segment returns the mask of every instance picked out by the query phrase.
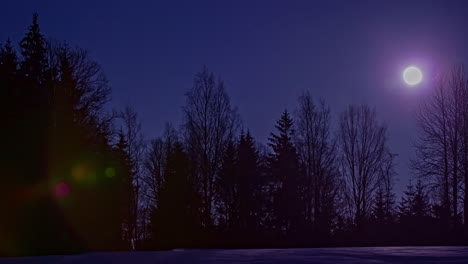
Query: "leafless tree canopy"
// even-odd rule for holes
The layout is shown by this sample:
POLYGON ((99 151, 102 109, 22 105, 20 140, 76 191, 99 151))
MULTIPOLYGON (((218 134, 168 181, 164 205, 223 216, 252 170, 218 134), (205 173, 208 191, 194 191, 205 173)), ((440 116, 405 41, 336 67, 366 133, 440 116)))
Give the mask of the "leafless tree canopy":
POLYGON ((339 136, 341 151, 340 168, 345 184, 345 194, 351 216, 357 225, 368 217, 371 210, 376 189, 382 181, 385 176, 384 172, 393 162, 393 157, 389 152, 387 144, 386 127, 377 121, 375 110, 365 105, 361 106, 350 106, 345 112, 341 114, 339 136))
POLYGON ((66 44, 53 41, 48 41, 47 46, 48 52, 47 57, 49 68, 48 73, 51 80, 59 80, 63 74, 64 62, 66 62, 74 81, 74 90, 70 95, 72 99, 75 113, 74 118, 76 123, 83 125, 95 124, 102 127, 109 126, 113 116, 107 113, 105 107, 110 99, 111 89, 105 76, 99 64, 90 58, 86 50, 79 48, 71 48, 66 44))
POLYGON ((296 123, 296 144, 298 151, 300 161, 304 169, 305 178, 304 195, 306 220, 313 224, 317 230, 320 224, 325 224, 322 222, 328 222, 334 209, 336 196, 339 184, 338 179, 338 171, 336 165, 336 142, 330 134, 330 109, 322 99, 318 105, 315 104, 309 92, 304 92, 299 99, 299 108, 297 112, 296 123))
POLYGON ((443 209, 444 217, 451 218, 453 224, 460 222, 459 209, 460 199, 463 190, 465 197, 465 220, 467 216, 467 195, 465 191, 468 177, 467 167, 468 157, 468 133, 467 129, 468 111, 468 82, 463 65, 458 65, 446 74, 440 77, 438 85, 426 101, 421 105, 417 115, 417 122, 419 129, 419 137, 415 147, 415 157, 412 161, 412 167, 419 177, 422 177, 443 209))
POLYGON ((201 191, 202 196, 205 225, 210 225, 212 210, 215 194, 215 178, 220 168, 222 157, 228 142, 232 137, 239 125, 239 118, 236 110, 232 107, 228 96, 225 90, 222 80, 218 79, 205 67, 195 76, 192 89, 186 95, 186 104, 184 108, 185 121, 184 126, 185 134, 185 138, 192 164, 196 165, 193 171, 201 184, 201 191))
POLYGON ((143 180, 144 142, 141 130, 141 124, 135 111, 131 107, 127 107, 122 111, 121 116, 123 123, 121 130, 125 137, 127 149, 125 150, 130 159, 130 175, 133 189, 132 190, 129 198, 130 202, 124 228, 124 235, 130 243, 130 247, 134 248, 143 235, 146 224, 144 215, 147 207, 144 200, 141 198, 143 184, 143 180))
POLYGON ((143 194, 150 205, 157 207, 157 202, 159 199, 159 194, 164 182, 164 172, 166 168, 166 164, 167 154, 173 146, 173 145, 178 139, 177 131, 168 123, 166 126, 162 137, 158 137, 149 142, 149 146, 144 156, 143 170, 144 170, 142 181, 144 187, 143 194))

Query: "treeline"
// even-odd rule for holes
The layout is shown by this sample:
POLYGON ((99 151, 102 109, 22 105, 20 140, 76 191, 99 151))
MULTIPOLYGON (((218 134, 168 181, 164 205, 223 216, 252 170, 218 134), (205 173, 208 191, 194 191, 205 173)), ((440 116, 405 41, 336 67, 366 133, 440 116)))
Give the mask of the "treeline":
POLYGON ((120 111, 108 111, 110 88, 98 64, 90 58, 84 50, 56 41, 45 41, 35 15, 28 31, 17 47, 8 40, 0 48, 0 76, 2 127, 0 206, 0 255, 69 253, 93 250, 160 249, 186 247, 282 247, 384 245, 433 245, 462 243, 467 238, 468 130, 468 83, 462 67, 458 67, 444 79, 422 107, 417 119, 420 129, 420 139, 415 145, 416 155, 411 164, 415 174, 400 202, 396 201, 393 186, 395 179, 395 154, 391 152, 385 125, 378 121, 375 109, 365 105, 349 107, 339 115, 337 124, 333 126, 330 108, 324 101, 317 101, 306 91, 300 96, 296 108, 291 112, 284 110, 274 125, 266 145, 260 143, 242 123, 236 109, 231 103, 223 82, 205 67, 194 76, 193 85, 186 94, 183 123, 176 126, 167 124, 162 136, 145 141, 136 112, 128 107, 120 111))
POLYGON ((118 137, 113 122, 116 115, 106 112, 105 106, 109 99, 110 88, 98 64, 90 58, 84 50, 53 41, 46 41, 40 30, 35 14, 27 32, 18 45, 19 53, 9 39, 0 49, 1 129, 0 136, 2 140, 0 156, 1 177, 0 192, 0 254, 12 255, 73 252, 92 249, 105 249, 127 248, 122 239, 122 227, 126 229, 130 219, 126 211, 131 201, 133 188, 130 176, 130 162, 124 136, 118 137))

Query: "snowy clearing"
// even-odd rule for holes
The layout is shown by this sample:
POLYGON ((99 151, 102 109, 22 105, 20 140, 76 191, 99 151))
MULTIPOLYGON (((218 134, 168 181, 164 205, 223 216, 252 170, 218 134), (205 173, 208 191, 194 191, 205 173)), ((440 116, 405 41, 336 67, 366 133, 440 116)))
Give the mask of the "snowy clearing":
POLYGON ((316 263, 320 264, 345 263, 464 263, 468 263, 468 247, 380 247, 378 248, 323 248, 301 249, 246 249, 224 250, 219 249, 207 250, 179 250, 152 252, 123 252, 101 253, 90 253, 77 255, 10 258, 0 258, 0 263, 32 263, 36 264, 51 263, 65 264, 78 263, 94 264, 101 263, 130 263, 134 264, 177 263, 289 263, 316 263))

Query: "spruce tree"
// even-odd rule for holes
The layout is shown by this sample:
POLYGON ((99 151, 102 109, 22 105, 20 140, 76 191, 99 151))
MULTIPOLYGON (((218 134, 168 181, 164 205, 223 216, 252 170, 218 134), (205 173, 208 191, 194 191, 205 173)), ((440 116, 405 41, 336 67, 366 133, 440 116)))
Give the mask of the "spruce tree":
POLYGON ((419 218, 428 217, 430 214, 430 206, 429 197, 426 191, 424 186, 420 180, 418 180, 411 205, 411 211, 412 215, 419 218))
POLYGON ((166 161, 166 167, 164 173, 165 180, 162 188, 160 192, 158 207, 153 209, 152 220, 152 233, 154 240, 156 246, 164 248, 185 247, 190 246, 198 234, 200 219, 197 210, 199 208, 197 196, 194 187, 194 183, 190 181, 189 174, 189 166, 188 157, 181 143, 177 141, 168 150, 166 161))
POLYGON ((13 74, 16 72, 18 65, 18 60, 16 52, 12 44, 10 39, 7 39, 5 45, 1 46, 0 49, 0 70, 1 74, 13 74))
POLYGON ((256 148, 254 139, 248 130, 245 136, 242 132, 238 145, 237 172, 239 179, 239 225, 244 234, 248 235, 256 231, 257 228, 255 219, 259 218, 257 214, 260 209, 259 201, 261 200, 260 193, 260 177, 259 154, 256 148))
POLYGON ((404 196, 402 197, 398 207, 400 223, 406 218, 410 216, 411 216, 412 205, 414 198, 415 194, 414 187, 410 180, 409 186, 408 184, 406 191, 404 191, 404 196))
POLYGON ((301 200, 299 194, 300 177, 297 152, 293 142, 294 129, 293 128, 293 121, 288 112, 285 110, 275 126, 278 131, 277 133, 271 133, 268 145, 273 149, 269 159, 269 168, 275 188, 274 195, 274 208, 276 220, 275 227, 280 234, 292 237, 297 233, 301 220, 301 200))
POLYGON ((220 203, 218 207, 218 211, 220 215, 220 227, 226 231, 231 232, 237 232, 239 227, 239 190, 238 161, 237 147, 234 142, 228 142, 225 153, 224 153, 220 171, 216 181, 220 200, 220 203))
POLYGON ((29 30, 23 39, 21 40, 20 45, 22 58, 21 67, 21 72, 29 79, 30 79, 37 84, 41 84, 44 80, 44 74, 46 70, 47 66, 46 52, 46 43, 45 39, 40 30, 40 27, 38 23, 38 14, 34 12, 32 23, 29 27, 29 30))
POLYGON ((427 243, 431 237, 439 232, 439 230, 432 230, 436 232, 428 232, 434 228, 435 228, 430 213, 430 204, 428 195, 421 181, 419 179, 416 185, 414 185, 410 182, 399 205, 399 220, 401 235, 401 237, 405 243, 427 243))

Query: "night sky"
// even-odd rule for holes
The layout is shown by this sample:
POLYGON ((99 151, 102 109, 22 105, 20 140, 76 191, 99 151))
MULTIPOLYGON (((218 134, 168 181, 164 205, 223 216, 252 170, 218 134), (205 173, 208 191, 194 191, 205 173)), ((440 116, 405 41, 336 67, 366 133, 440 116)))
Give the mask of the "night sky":
POLYGON ((33 12, 38 11, 42 32, 46 35, 89 50, 91 56, 102 65, 113 89, 111 107, 121 109, 126 105, 133 106, 139 114, 146 139, 161 135, 166 120, 178 126, 181 122, 181 108, 185 101, 184 94, 192 85, 193 75, 205 65, 224 80, 233 104, 237 106, 245 127, 250 129, 260 142, 265 141, 284 108, 294 112, 301 91, 308 89, 314 97, 325 99, 331 106, 335 125, 339 114, 349 104, 365 103, 376 107, 379 119, 386 123, 392 151, 399 154, 397 169, 399 181, 395 184, 398 196, 410 177, 408 161, 413 152, 411 143, 416 137, 414 113, 425 94, 433 87, 436 74, 451 65, 468 61, 468 1, 262 1, 107 1, 25 1, 2 1, 0 12, 0 41, 9 37, 17 44, 27 31, 33 12), (424 80, 420 85, 411 88, 403 83, 401 75, 404 67, 415 64, 423 70, 424 80))

